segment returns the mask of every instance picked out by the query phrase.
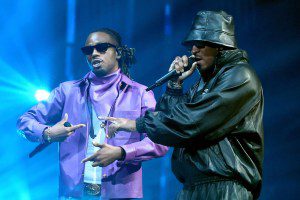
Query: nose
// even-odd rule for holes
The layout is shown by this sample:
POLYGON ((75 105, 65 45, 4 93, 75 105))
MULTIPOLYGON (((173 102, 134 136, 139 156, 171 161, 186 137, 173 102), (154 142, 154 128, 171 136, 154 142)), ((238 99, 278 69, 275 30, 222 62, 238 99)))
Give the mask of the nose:
POLYGON ((97 48, 93 48, 92 56, 96 54, 100 54, 99 53, 96 49, 97 48))
POLYGON ((197 45, 192 45, 191 53, 194 54, 200 51, 201 47, 202 48, 204 47, 195 46, 197 45))
POLYGON ((94 58, 96 58, 100 56, 102 55, 95 49, 97 48, 93 48, 93 51, 91 55, 89 56, 93 59, 94 58))

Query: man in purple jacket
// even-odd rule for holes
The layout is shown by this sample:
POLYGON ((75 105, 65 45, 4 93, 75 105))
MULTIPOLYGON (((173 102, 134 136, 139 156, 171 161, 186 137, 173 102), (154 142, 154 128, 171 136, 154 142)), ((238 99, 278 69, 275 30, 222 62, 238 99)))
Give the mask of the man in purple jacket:
POLYGON ((113 30, 104 28, 90 34, 82 50, 92 70, 80 80, 61 83, 59 87, 55 88, 47 101, 41 102, 20 117, 18 121, 18 127, 24 134, 28 140, 42 143, 59 142, 60 176, 59 199, 96 199, 100 199, 142 198, 142 173, 141 162, 147 160, 165 155, 168 149, 167 147, 153 143, 146 135, 135 132, 127 132, 119 131, 113 139, 105 137, 108 124, 98 119, 98 116, 109 116, 134 119, 143 115, 147 109, 153 110, 155 106, 155 100, 152 92, 146 92, 144 86, 129 79, 128 66, 134 62, 133 49, 122 46, 120 35, 113 30), (66 127, 66 122, 70 123, 72 127, 66 127))

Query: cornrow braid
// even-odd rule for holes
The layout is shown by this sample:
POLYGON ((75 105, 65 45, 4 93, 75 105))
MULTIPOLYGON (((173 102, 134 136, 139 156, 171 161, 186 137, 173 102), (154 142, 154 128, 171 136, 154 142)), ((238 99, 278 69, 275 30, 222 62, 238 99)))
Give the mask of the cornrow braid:
POLYGON ((136 61, 135 54, 135 50, 134 48, 130 48, 125 45, 125 46, 120 47, 119 52, 120 54, 121 52, 121 57, 119 61, 120 66, 121 70, 124 74, 130 78, 129 68, 133 65, 134 65, 136 61))

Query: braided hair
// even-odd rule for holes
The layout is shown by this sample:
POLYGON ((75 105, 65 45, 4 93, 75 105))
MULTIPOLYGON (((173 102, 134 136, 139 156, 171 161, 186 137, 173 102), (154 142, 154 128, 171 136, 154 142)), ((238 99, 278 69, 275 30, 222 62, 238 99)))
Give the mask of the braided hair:
POLYGON ((135 55, 135 50, 136 49, 127 47, 127 45, 122 46, 122 39, 119 33, 109 28, 101 28, 94 32, 101 32, 105 33, 109 35, 116 41, 117 45, 117 51, 121 56, 122 57, 118 60, 119 66, 123 74, 124 74, 128 77, 131 78, 130 74, 129 69, 136 61, 135 55))

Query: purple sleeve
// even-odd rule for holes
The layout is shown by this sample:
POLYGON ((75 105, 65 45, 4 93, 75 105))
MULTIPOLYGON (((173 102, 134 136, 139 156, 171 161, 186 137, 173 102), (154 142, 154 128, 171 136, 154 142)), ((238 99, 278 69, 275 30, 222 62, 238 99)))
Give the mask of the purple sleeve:
MULTIPOLYGON (((168 147, 158 144, 155 143, 150 140, 145 133, 142 133, 144 139, 140 140, 142 141, 120 146, 125 150, 126 154, 124 161, 127 162, 137 162, 149 160, 153 158, 164 156, 167 152, 168 151, 168 147)), ((147 110, 154 110, 156 103, 153 92, 152 91, 148 92, 144 91, 143 95, 142 96, 142 108, 141 106, 142 113, 141 111, 142 115, 143 116, 147 110)))
POLYGON ((25 113, 18 119, 17 124, 18 132, 22 134, 29 140, 33 142, 39 142, 43 143, 45 142, 42 136, 42 134, 46 127, 50 124, 55 124, 61 118, 64 99, 61 90, 61 86, 52 91, 48 99, 45 101, 40 102, 25 113))

